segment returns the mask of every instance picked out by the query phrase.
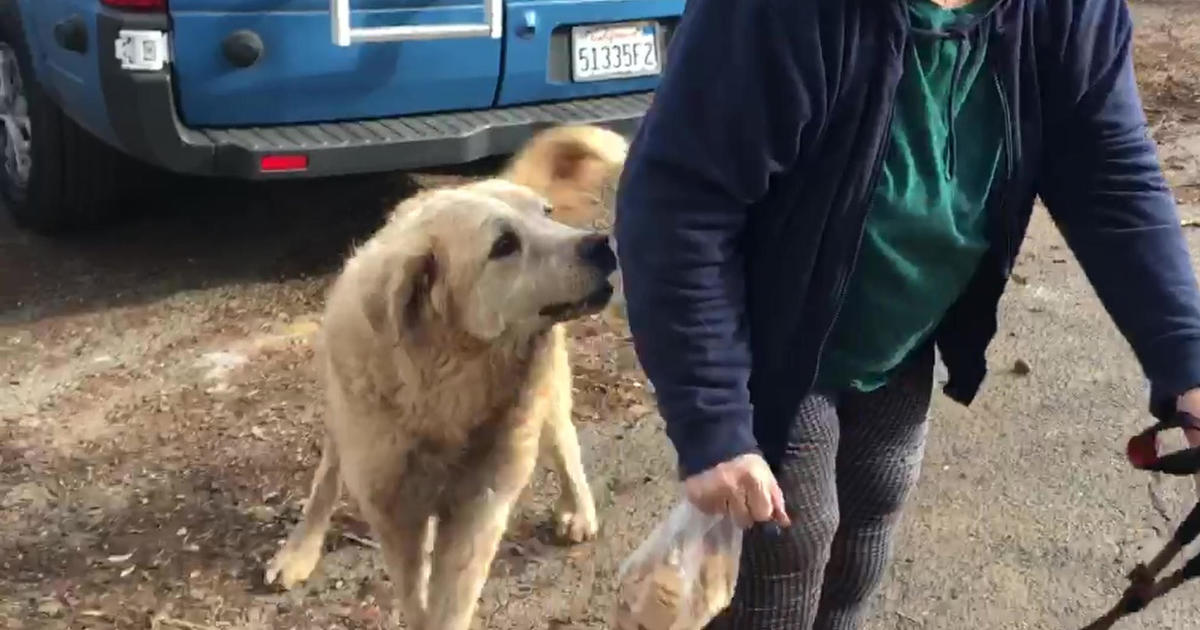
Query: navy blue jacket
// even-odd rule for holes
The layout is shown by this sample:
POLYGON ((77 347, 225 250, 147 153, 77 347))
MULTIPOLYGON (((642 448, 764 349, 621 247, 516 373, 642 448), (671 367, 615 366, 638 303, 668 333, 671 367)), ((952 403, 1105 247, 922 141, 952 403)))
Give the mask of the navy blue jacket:
MULTIPOLYGON (((776 465, 798 402, 811 389, 822 349, 842 302, 882 157, 909 32, 903 0, 690 0, 668 50, 666 74, 631 149, 618 197, 616 236, 636 351, 655 389, 685 476, 736 456, 758 450, 776 465)), ((985 351, 996 330, 997 308, 1037 196, 1044 201, 1109 313, 1141 362, 1151 385, 1151 408, 1159 415, 1174 409, 1174 397, 1200 383, 1200 297, 1174 205, 1147 129, 1131 61, 1131 17, 1124 0, 1002 0, 981 26, 990 30, 989 63, 1001 80, 1008 116, 1010 164, 987 207, 992 245, 969 288, 940 323, 935 338, 950 375, 945 393, 966 405, 975 396, 986 374, 985 351)))

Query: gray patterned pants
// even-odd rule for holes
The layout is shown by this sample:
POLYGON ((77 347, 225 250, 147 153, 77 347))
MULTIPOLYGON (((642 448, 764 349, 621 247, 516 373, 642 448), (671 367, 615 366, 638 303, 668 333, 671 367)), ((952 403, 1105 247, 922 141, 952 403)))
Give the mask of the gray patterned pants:
POLYGON ((880 584, 890 556, 893 534, 903 505, 918 478, 928 425, 927 418, 932 390, 933 351, 917 353, 884 388, 868 393, 848 393, 835 397, 819 394, 809 395, 800 406, 780 470, 779 480, 793 525, 774 534, 759 526, 745 533, 739 580, 732 606, 708 627, 712 630, 856 630, 862 627, 868 601, 880 584))

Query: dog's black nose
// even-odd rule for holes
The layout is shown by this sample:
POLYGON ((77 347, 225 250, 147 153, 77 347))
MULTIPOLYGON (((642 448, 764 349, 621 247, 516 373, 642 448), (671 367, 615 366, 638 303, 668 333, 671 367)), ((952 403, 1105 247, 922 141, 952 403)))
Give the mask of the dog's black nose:
POLYGON ((601 269, 606 274, 611 273, 617 269, 617 260, 614 252, 610 245, 608 236, 604 234, 589 234, 581 239, 578 248, 579 255, 584 261, 601 269))

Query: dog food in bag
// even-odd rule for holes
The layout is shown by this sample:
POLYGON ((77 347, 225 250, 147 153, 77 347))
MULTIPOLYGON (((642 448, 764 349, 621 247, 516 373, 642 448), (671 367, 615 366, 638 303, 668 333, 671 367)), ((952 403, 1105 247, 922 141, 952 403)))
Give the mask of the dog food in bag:
POLYGON ((616 610, 613 625, 616 630, 700 630, 730 604, 737 580, 743 532, 728 515, 712 516, 704 514, 685 499, 677 505, 669 515, 620 566, 616 610))

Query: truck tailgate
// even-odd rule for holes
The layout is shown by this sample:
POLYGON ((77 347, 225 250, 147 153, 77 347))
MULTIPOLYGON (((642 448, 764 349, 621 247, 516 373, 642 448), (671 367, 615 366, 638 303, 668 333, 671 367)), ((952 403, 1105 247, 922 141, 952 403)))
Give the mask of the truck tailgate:
MULTIPOLYGON (((269 125, 392 117, 415 113, 488 108, 494 103, 500 77, 502 40, 487 37, 355 44, 344 47, 333 44, 329 0, 172 0, 169 4, 173 26, 173 68, 181 118, 191 127, 269 125), (261 41, 261 54, 252 65, 241 67, 224 51, 228 42, 252 42, 261 41)), ((482 22, 484 12, 481 0, 354 0, 351 21, 355 27, 394 25, 426 25, 482 22)))

